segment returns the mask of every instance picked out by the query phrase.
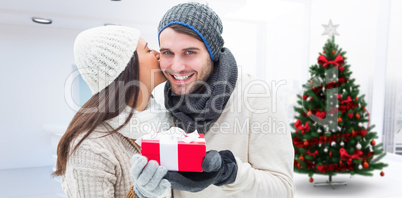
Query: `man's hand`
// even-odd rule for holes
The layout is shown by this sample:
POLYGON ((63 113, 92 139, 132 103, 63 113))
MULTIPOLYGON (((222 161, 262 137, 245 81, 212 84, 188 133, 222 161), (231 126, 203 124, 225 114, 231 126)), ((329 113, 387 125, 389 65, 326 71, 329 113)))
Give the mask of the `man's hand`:
POLYGON ((234 156, 232 152, 228 150, 217 152, 216 150, 212 150, 207 152, 202 164, 203 172, 200 173, 196 172, 182 172, 168 171, 165 177, 171 184, 172 188, 174 189, 193 192, 197 192, 202 190, 206 188, 212 184, 219 186, 232 183, 235 181, 237 173, 237 165, 234 156))

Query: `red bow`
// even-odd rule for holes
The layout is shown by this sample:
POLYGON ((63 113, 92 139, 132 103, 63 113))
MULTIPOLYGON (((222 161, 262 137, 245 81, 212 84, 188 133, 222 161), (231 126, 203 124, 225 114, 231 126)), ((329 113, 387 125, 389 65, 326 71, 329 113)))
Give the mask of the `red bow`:
POLYGON ((300 120, 298 119, 294 125, 296 127, 296 131, 299 130, 301 130, 303 135, 305 134, 303 133, 310 131, 310 126, 308 125, 308 121, 306 121, 305 126, 302 126, 302 124, 300 120))
POLYGON ((336 59, 332 61, 328 61, 324 55, 320 55, 318 59, 318 63, 322 65, 322 66, 326 68, 328 64, 332 64, 336 66, 340 66, 340 65, 344 64, 344 60, 342 56, 340 55, 339 55, 335 58, 336 59))
POLYGON ((350 96, 348 96, 347 99, 343 100, 340 96, 339 98, 341 102, 341 104, 347 103, 345 104, 352 102, 352 100, 350 96))
POLYGON ((311 153, 308 149, 306 153, 306 154, 311 155, 315 158, 317 155, 318 157, 318 150, 317 150, 313 153, 311 153))
POLYGON ((344 99, 340 96, 342 95, 338 93, 337 95, 337 99, 340 100, 341 104, 353 102, 353 101, 349 95, 347 98, 348 99, 342 100, 344 99))
POLYGON ((355 151, 353 155, 349 155, 344 148, 342 148, 338 151, 340 152, 341 160, 346 161, 347 161, 348 165, 351 165, 352 161, 352 159, 360 159, 362 157, 363 153, 361 150, 357 149, 355 151))

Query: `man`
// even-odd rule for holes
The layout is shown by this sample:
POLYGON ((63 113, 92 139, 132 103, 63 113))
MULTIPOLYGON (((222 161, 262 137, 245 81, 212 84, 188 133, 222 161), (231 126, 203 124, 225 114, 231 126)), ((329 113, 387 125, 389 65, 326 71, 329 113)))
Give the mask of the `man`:
POLYGON ((206 143, 208 152, 202 164, 204 173, 168 172, 166 178, 171 182, 175 198, 182 197, 293 197, 294 193, 293 174, 293 163, 294 153, 287 121, 284 111, 267 92, 266 83, 239 72, 234 57, 228 49, 223 47, 224 42, 221 35, 223 28, 219 16, 207 6, 199 3, 185 3, 174 6, 163 16, 158 27, 160 47, 160 66, 168 81, 165 87, 165 105, 172 115, 176 125, 190 132, 195 130, 205 134, 206 143))

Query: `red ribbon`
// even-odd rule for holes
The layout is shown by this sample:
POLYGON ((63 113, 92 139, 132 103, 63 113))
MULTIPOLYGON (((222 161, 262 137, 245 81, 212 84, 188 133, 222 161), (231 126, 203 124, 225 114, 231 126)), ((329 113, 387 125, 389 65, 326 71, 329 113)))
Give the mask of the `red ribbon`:
POLYGON ((338 151, 340 152, 341 160, 346 161, 347 161, 348 165, 351 165, 352 161, 352 159, 360 159, 362 157, 363 153, 361 150, 357 149, 356 148, 354 154, 350 155, 349 155, 344 148, 342 148, 338 151))
POLYGON ((302 126, 302 124, 300 120, 299 119, 295 122, 294 126, 296 127, 296 131, 299 130, 301 130, 303 135, 305 134, 303 133, 310 131, 310 126, 308 125, 308 121, 306 121, 305 126, 302 126))
POLYGON ((324 55, 320 55, 318 59, 318 63, 322 65, 322 66, 326 68, 328 64, 332 64, 336 66, 340 66, 340 65, 344 64, 344 60, 342 56, 340 55, 339 55, 335 58, 336 59, 332 61, 328 61, 324 55))

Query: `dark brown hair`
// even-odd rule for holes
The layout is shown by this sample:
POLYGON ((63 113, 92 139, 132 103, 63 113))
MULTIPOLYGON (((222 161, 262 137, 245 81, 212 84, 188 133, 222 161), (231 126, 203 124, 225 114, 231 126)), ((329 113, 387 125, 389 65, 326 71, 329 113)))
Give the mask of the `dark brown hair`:
MULTIPOLYGON (((100 125, 105 125, 104 121, 117 116, 125 109, 126 105, 134 107, 136 105, 139 92, 139 65, 137 52, 135 51, 130 61, 124 71, 107 87, 105 89, 94 95, 85 103, 75 115, 69 125, 65 133, 59 142, 57 150, 57 160, 56 171, 51 175, 56 176, 64 175, 68 159, 83 141, 100 125), (71 142, 81 134, 85 134, 83 136, 77 144, 75 144, 74 148, 70 148, 71 142)), ((132 109, 128 117, 122 125, 115 129, 112 129, 105 135, 109 135, 115 133, 127 124, 132 116, 135 108, 132 109)))
POLYGON ((172 28, 175 31, 179 33, 185 34, 197 39, 202 42, 204 43, 204 41, 202 39, 196 32, 189 28, 179 24, 173 24, 168 27, 172 28))

